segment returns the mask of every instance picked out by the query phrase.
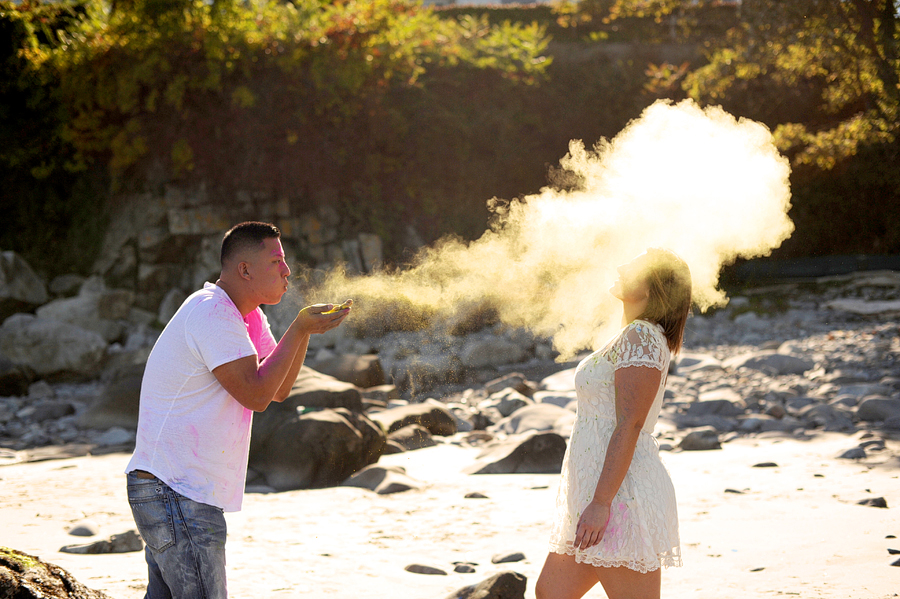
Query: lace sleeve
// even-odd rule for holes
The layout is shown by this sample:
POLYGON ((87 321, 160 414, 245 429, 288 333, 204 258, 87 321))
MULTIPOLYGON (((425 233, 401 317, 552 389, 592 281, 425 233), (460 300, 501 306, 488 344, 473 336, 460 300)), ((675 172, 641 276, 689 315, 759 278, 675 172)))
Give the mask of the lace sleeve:
POLYGON ((616 369, 632 366, 640 366, 651 367, 664 372, 667 367, 669 350, 664 335, 655 325, 642 321, 634 321, 628 325, 616 343, 616 358, 614 362, 616 369))

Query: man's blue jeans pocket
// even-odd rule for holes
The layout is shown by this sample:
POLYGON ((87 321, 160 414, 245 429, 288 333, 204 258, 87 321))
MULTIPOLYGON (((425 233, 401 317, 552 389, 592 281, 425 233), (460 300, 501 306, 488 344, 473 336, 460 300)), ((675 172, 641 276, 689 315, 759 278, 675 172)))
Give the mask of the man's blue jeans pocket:
POLYGON ((128 497, 134 519, 143 540, 153 551, 160 553, 175 544, 175 531, 170 494, 164 484, 157 479, 140 479, 129 475, 128 480, 128 497))

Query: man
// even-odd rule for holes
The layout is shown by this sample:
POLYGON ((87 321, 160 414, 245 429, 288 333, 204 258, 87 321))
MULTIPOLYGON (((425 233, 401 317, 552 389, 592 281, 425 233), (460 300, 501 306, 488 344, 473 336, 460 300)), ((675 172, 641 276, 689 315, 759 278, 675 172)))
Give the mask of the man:
POLYGON ((240 510, 247 469, 252 412, 265 410, 272 401, 282 402, 288 395, 304 360, 310 335, 325 332, 339 325, 349 312, 349 307, 326 315, 332 304, 309 306, 300 311, 277 345, 260 304, 277 304, 287 290, 290 270, 286 263, 278 228, 268 223, 248 222, 237 225, 225 234, 221 250, 221 274, 215 285, 208 283, 185 301, 161 334, 148 359, 141 387, 139 420, 135 451, 126 469, 129 501, 137 527, 146 544, 145 553, 149 576, 146 599, 223 599, 227 597, 225 569, 226 526, 223 512, 240 510))

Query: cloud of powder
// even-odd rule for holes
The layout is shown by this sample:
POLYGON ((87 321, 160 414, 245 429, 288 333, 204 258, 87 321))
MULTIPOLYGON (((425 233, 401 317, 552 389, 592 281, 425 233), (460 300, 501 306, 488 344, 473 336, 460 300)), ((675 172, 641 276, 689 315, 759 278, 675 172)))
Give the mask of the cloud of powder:
POLYGON ((319 301, 338 301, 351 296, 356 302, 352 319, 362 326, 380 318, 385 328, 421 328, 466 311, 489 310, 502 322, 551 338, 562 359, 601 344, 621 323, 621 304, 607 292, 617 275, 615 268, 650 247, 667 247, 683 257, 692 270, 694 302, 701 311, 728 301, 717 287, 721 267, 739 258, 765 256, 789 237, 794 227, 787 214, 790 207, 789 164, 777 151, 768 128, 754 121, 736 118, 717 107, 702 109, 692 102, 657 101, 611 140, 602 140, 589 150, 581 141, 573 141, 560 165, 580 183, 571 191, 544 188, 540 193, 499 205, 491 228, 472 243, 446 238, 421 251, 410 268, 350 278, 336 268, 307 296, 319 301))

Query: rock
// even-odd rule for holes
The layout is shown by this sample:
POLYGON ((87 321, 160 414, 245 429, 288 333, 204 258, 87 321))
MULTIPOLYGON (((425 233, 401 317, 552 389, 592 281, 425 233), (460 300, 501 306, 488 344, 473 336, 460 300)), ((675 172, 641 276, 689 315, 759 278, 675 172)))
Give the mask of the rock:
POLYGON ((0 355, 0 396, 21 396, 27 393, 29 384, 33 381, 33 375, 29 369, 21 365, 15 364, 3 355, 0 355))
POLYGON ((511 571, 506 571, 494 575, 477 584, 464 587, 447 596, 446 599, 524 599, 527 585, 527 579, 524 575, 511 571))
POLYGON ((122 446, 133 446, 135 439, 135 433, 124 429, 120 427, 113 427, 93 439, 99 447, 122 446))
POLYGON ((457 382, 461 380, 464 368, 458 357, 446 354, 419 354, 402 359, 395 363, 391 369, 392 382, 402 389, 409 390, 412 395, 424 393, 437 386, 444 384, 457 382))
POLYGON ((571 391, 538 391, 534 393, 532 398, 535 403, 545 403, 554 405, 574 411, 577 400, 577 393, 573 390, 571 391))
POLYGON ((525 560, 525 555, 520 552, 512 552, 508 553, 504 553, 496 554, 491 558, 491 562, 495 564, 504 563, 509 563, 521 561, 525 560))
POLYGON ((752 467, 757 468, 771 468, 778 467, 778 464, 774 462, 761 462, 763 463, 758 463, 753 465, 752 467))
POLYGON ((864 316, 878 316, 886 318, 891 318, 900 316, 900 300, 880 301, 850 298, 838 299, 826 303, 824 307, 837 311, 841 311, 864 316))
POLYGON ((679 445, 682 450, 689 451, 708 450, 721 449, 719 437, 719 433, 715 430, 711 428, 706 428, 692 431, 683 438, 679 445))
POLYGON ((97 376, 106 352, 107 343, 100 335, 71 324, 62 322, 40 319, 32 315, 19 313, 7 318, 0 329, 0 352, 16 364, 24 365, 42 376, 58 375, 97 376))
POLYGON ((807 424, 807 428, 813 428, 822 429, 826 431, 849 431, 854 429, 853 422, 849 414, 832 405, 822 404, 809 406, 798 414, 807 424))
POLYGON ((108 539, 100 540, 88 544, 78 545, 68 545, 60 548, 59 552, 78 554, 103 554, 137 552, 143 550, 144 546, 142 539, 136 530, 131 530, 124 533, 111 535, 108 539))
POLYGON ((866 451, 861 447, 857 447, 845 451, 837 457, 840 459, 863 459, 867 457, 866 451))
POLYGON ((672 419, 678 428, 685 429, 701 428, 705 427, 714 429, 719 432, 730 432, 735 430, 740 426, 741 422, 735 418, 728 418, 714 414, 702 415, 696 415, 684 414, 674 416, 672 419))
POLYGON ((409 490, 422 488, 422 483, 408 476, 404 468, 395 466, 389 467, 374 464, 370 464, 341 483, 341 486, 364 488, 375 492, 380 495, 390 494, 409 490))
POLYGON ((900 399, 892 399, 880 397, 874 397, 863 400, 859 405, 856 414, 859 419, 864 421, 873 422, 885 421, 892 418, 900 417, 900 399))
POLYGON ((472 564, 464 563, 458 563, 454 565, 454 572, 461 573, 472 573, 476 572, 475 568, 472 564))
POLYGON ((475 335, 468 338, 460 353, 460 359, 463 365, 470 368, 478 368, 518 363, 522 361, 526 355, 526 351, 519 345, 507 339, 493 335, 475 335))
POLYGON ((255 415, 252 431, 249 466, 264 477, 267 485, 278 491, 322 487, 338 484, 364 467, 377 461, 385 448, 385 436, 381 429, 364 415, 342 408, 321 410, 303 413, 303 408, 297 408, 292 415, 280 410, 269 415, 269 410, 255 415))
POLYGON ((531 432, 511 436, 503 440, 487 445, 477 458, 475 463, 464 469, 464 473, 473 474, 545 473, 560 473, 567 442, 561 435, 551 432, 531 432))
POLYGON ((418 424, 410 424, 399 429, 393 432, 388 435, 388 440, 398 444, 405 450, 414 450, 437 445, 427 429, 418 424))
POLYGON ((382 402, 386 403, 393 399, 400 399, 400 393, 396 386, 391 384, 386 384, 373 387, 366 388, 361 391, 364 400, 369 400, 382 402))
POLYGON ((479 408, 483 410, 492 408, 497 410, 502 417, 506 417, 510 415, 521 408, 534 403, 531 399, 510 387, 494 393, 483 401, 479 403, 479 408))
POLYGON ((412 564, 405 567, 404 570, 412 573, 428 575, 447 575, 447 572, 438 568, 417 564, 412 564))
POLYGON ((723 370, 723 365, 719 360, 712 356, 705 354, 688 352, 680 353, 676 363, 676 372, 681 375, 698 372, 706 372, 723 370))
POLYGON ((575 391, 574 380, 575 368, 571 368, 556 373, 541 380, 540 387, 542 390, 551 391, 575 391))
MULTIPOLYGON (((303 365, 289 395, 281 405, 287 411, 293 411, 297 406, 328 408, 346 408, 352 411, 363 412, 362 395, 360 389, 350 383, 340 381, 328 375, 320 373, 309 367, 303 365)), ((270 406, 264 413, 268 413, 273 407, 277 410, 278 406, 270 406)))
POLYGON ((858 501, 857 504, 860 505, 873 507, 880 508, 888 508, 887 502, 884 497, 876 497, 872 498, 869 498, 858 501))
POLYGON ((48 288, 51 294, 58 297, 70 297, 77 294, 85 281, 83 276, 75 274, 65 274, 56 277, 50 281, 48 288))
POLYGON ((117 301, 111 292, 85 284, 78 295, 74 297, 54 300, 36 309, 37 318, 65 322, 96 333, 109 343, 118 339, 122 336, 124 329, 122 323, 110 318, 105 318, 101 314, 113 313, 117 318, 125 318, 132 303, 126 301, 123 309, 107 309, 107 301, 115 307, 117 301))
POLYGON ((172 288, 164 295, 157 311, 157 318, 158 322, 164 325, 168 323, 187 298, 188 294, 178 288, 172 288))
POLYGON ((316 371, 333 377, 340 381, 350 383, 357 387, 363 388, 376 387, 385 384, 385 375, 379 357, 374 354, 365 355, 346 354, 322 361, 318 360, 311 365, 316 371))
POLYGON ((704 400, 701 394, 701 399, 691 404, 685 413, 689 416, 697 416, 716 415, 724 417, 734 417, 742 414, 744 410, 742 406, 736 404, 734 400, 730 399, 716 399, 704 400))
POLYGON ((520 373, 514 372, 492 380, 488 382, 484 385, 485 390, 490 396, 507 388, 511 388, 523 395, 527 397, 531 397, 535 391, 524 375, 520 373))
POLYGON ((490 427, 490 431, 511 434, 522 433, 528 431, 552 431, 574 419, 574 415, 571 411, 552 404, 532 404, 518 410, 490 427))
POLYGON ((40 279, 31 267, 17 252, 7 250, 0 253, 0 321, 19 311, 24 311, 47 302, 49 298, 44 282, 40 279))
POLYGON ((51 563, 43 562, 40 558, 4 547, 0 548, 0 596, 11 599, 111 599, 105 593, 87 588, 79 582, 67 571, 51 563))
POLYGON ((68 535, 85 537, 98 535, 100 530, 98 525, 92 520, 86 519, 75 523, 68 531, 68 535))
POLYGON ((125 366, 110 373, 108 381, 100 394, 77 418, 78 425, 84 428, 101 429, 108 429, 114 427, 130 429, 136 429, 139 414, 140 392, 145 365, 141 363, 125 366))
POLYGON ((765 350, 739 355, 724 361, 722 365, 727 368, 736 370, 743 367, 754 370, 760 370, 772 375, 801 374, 813 368, 815 364, 811 361, 791 355, 781 354, 774 350, 765 350))
POLYGON ((389 434, 411 424, 419 424, 434 435, 447 436, 454 435, 457 431, 456 419, 446 406, 430 398, 424 402, 385 410, 371 415, 372 420, 380 424, 385 432, 389 434))

